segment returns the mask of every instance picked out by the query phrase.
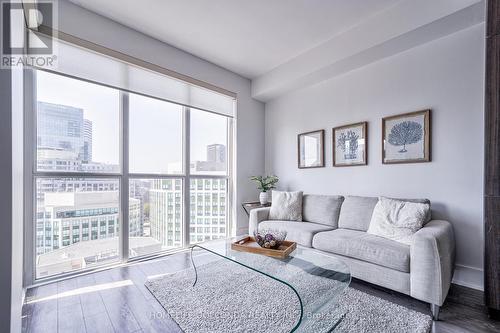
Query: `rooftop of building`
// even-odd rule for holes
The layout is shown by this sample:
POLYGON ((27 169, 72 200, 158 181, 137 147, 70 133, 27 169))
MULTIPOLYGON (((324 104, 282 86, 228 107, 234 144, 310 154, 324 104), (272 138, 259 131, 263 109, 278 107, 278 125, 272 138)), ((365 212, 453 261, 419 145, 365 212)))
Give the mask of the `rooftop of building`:
MULTIPOLYGON (((83 241, 43 254, 37 256, 37 265, 40 266, 50 265, 64 261, 75 260, 80 260, 102 254, 114 252, 117 254, 119 249, 119 241, 118 237, 111 237, 113 238, 97 239, 98 240, 83 241)), ((151 247, 161 247, 161 243, 152 237, 129 237, 129 245, 130 249, 135 249, 151 247)))

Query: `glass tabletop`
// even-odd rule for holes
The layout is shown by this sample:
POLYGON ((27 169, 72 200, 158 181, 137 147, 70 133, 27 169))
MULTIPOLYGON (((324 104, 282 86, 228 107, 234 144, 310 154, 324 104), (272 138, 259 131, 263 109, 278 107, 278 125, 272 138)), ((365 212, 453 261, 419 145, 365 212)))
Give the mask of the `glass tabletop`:
MULTIPOLYGON (((345 314, 339 312, 337 305, 342 292, 349 286, 351 279, 350 270, 344 262, 335 257, 311 248, 299 246, 285 259, 274 258, 262 255, 234 250, 230 247, 232 243, 238 241, 242 237, 218 240, 197 244, 191 246, 191 254, 196 251, 204 251, 233 262, 282 283, 292 290, 298 298, 301 309, 292 332, 330 332, 339 324, 345 314)), ((195 284, 199 277, 197 272, 195 259, 191 255, 191 259, 195 272, 195 284)))

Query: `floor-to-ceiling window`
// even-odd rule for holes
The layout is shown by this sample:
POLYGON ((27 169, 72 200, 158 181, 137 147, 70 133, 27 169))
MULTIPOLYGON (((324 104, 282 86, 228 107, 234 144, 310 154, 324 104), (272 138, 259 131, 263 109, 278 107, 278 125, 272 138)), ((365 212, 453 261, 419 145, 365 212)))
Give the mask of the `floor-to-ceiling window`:
MULTIPOLYGON (((180 103, 157 96, 154 92, 150 95, 82 77, 38 69, 26 69, 26 141, 25 145, 26 179, 30 179, 26 187, 27 209, 27 225, 30 229, 27 245, 28 281, 61 275, 186 246, 193 243, 225 237, 229 234, 231 222, 229 209, 232 192, 232 116, 223 112, 217 113, 217 105, 207 110, 199 107, 200 103, 180 103)), ((189 98, 200 99, 206 92, 197 91, 195 86, 190 92, 189 98)))

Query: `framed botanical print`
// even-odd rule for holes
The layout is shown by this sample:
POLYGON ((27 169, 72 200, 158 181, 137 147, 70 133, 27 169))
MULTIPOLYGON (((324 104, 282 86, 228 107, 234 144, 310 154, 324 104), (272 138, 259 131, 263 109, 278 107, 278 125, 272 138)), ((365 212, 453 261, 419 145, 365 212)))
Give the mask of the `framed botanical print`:
POLYGON ((299 134, 298 137, 298 168, 309 168, 324 167, 324 130, 315 131, 299 134))
POLYGON ((384 164, 401 163, 431 162, 431 110, 419 111, 382 118, 382 160, 384 164))
POLYGON ((367 165, 367 122, 361 122, 359 123, 351 124, 339 127, 333 128, 333 136, 332 134, 333 142, 333 166, 346 166, 367 165))

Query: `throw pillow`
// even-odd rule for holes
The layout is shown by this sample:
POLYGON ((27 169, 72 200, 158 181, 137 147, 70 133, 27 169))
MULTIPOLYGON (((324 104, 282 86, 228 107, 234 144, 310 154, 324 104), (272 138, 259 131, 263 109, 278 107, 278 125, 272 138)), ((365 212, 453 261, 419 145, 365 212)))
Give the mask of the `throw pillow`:
POLYGON ((269 214, 269 219, 272 220, 300 221, 302 221, 302 201, 303 193, 302 191, 292 192, 276 191, 272 191, 272 202, 269 214))
POLYGON ((417 203, 380 197, 374 209, 367 233, 393 240, 404 244, 411 245, 412 238, 413 234, 423 227, 430 209, 430 205, 426 203, 417 203))

